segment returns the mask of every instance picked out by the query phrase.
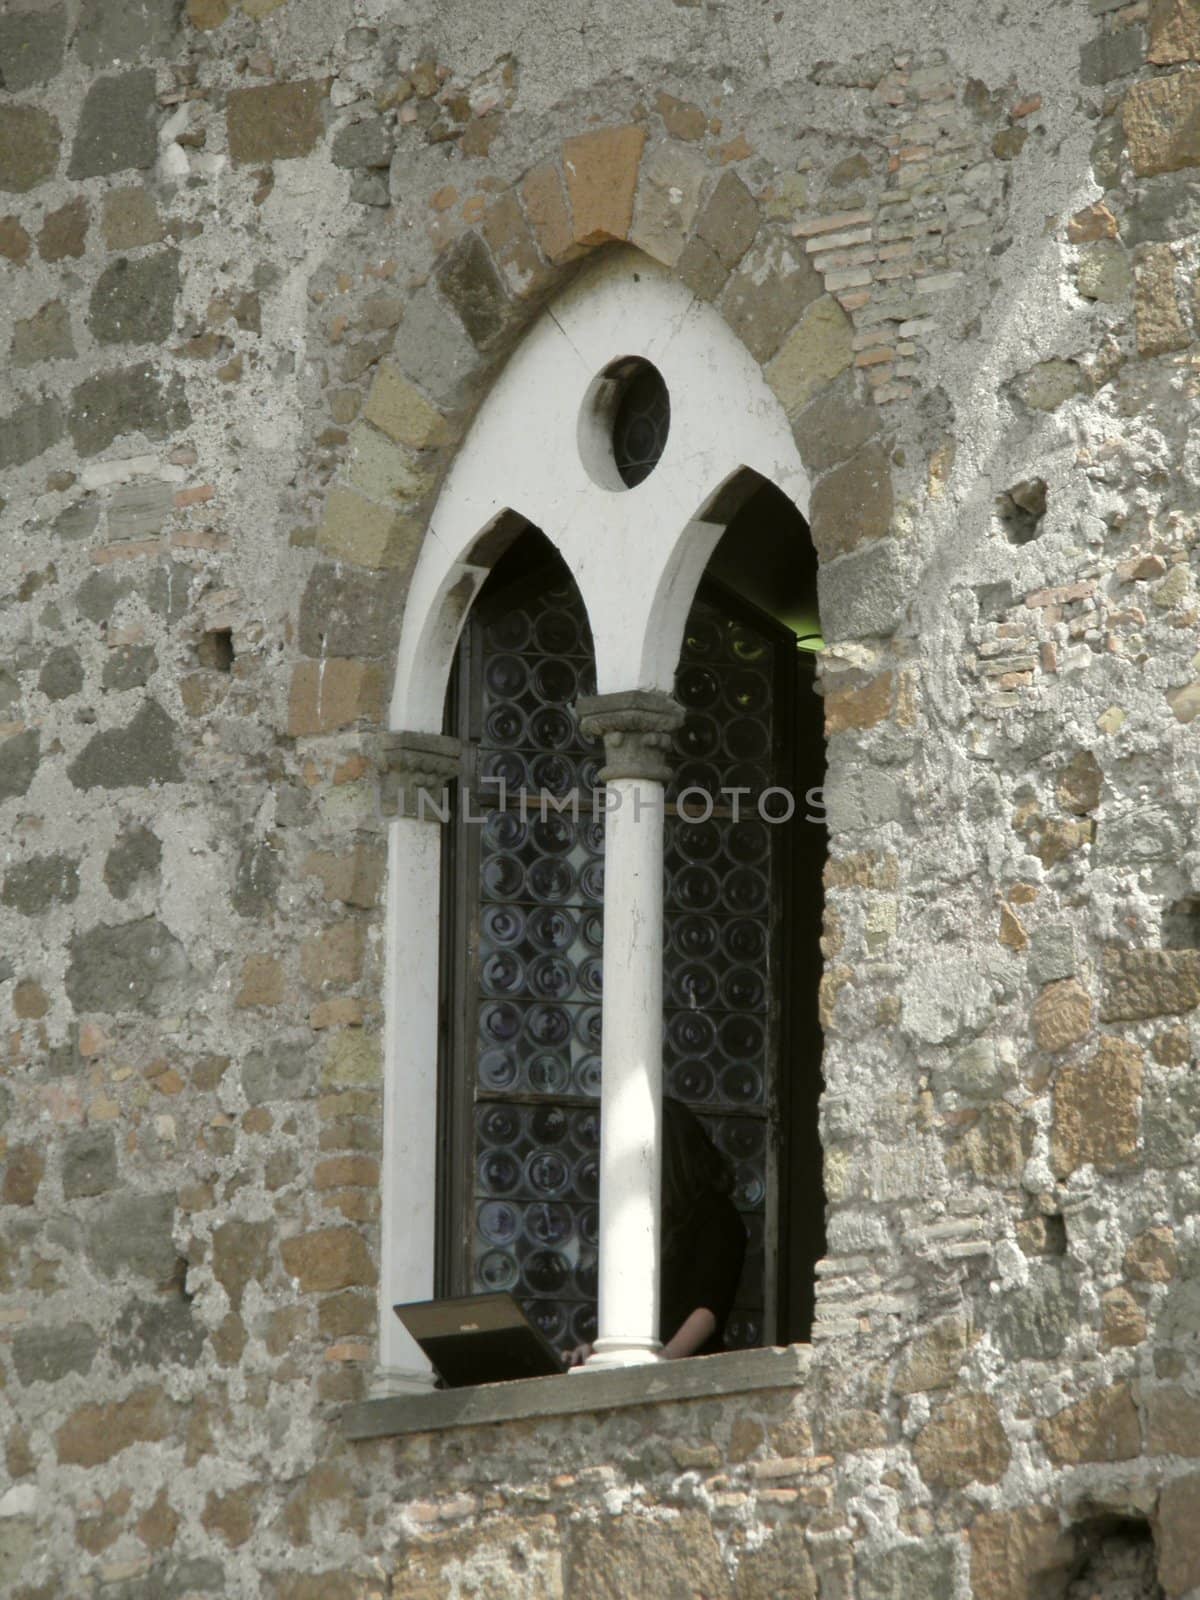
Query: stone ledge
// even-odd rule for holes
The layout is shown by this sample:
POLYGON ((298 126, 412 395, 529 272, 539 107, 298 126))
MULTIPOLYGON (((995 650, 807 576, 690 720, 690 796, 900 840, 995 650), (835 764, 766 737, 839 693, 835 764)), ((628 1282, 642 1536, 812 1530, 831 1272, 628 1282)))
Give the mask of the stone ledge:
POLYGON ((665 1363, 651 1363, 624 1369, 576 1373, 466 1388, 380 1398, 347 1406, 342 1413, 343 1432, 350 1441, 524 1419, 576 1414, 776 1388, 794 1388, 807 1377, 813 1356, 810 1345, 794 1345, 786 1347, 746 1350, 665 1363))

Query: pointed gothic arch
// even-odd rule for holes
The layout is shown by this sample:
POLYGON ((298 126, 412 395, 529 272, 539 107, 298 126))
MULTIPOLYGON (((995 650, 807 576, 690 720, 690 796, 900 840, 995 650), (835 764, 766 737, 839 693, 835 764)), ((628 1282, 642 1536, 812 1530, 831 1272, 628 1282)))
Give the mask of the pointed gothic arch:
MULTIPOLYGON (((604 700, 638 697, 669 705, 684 628, 702 574, 737 506, 755 484, 773 483, 800 512, 808 507, 809 483, 785 413, 753 358, 714 310, 637 252, 612 252, 581 274, 527 335, 493 386, 447 476, 414 570, 400 637, 389 721, 401 752, 397 763, 413 781, 447 778, 457 771, 458 745, 442 731, 445 692, 457 639, 487 575, 524 520, 541 528, 552 541, 580 595, 595 645, 597 686, 604 700), (671 397, 671 431, 653 471, 629 493, 589 468, 586 431, 596 380, 620 358, 652 363, 671 397)), ((430 827, 409 814, 391 823, 391 899, 389 911, 389 1008, 385 1102, 381 1348, 385 1370, 412 1368, 412 1354, 389 1314, 392 1303, 434 1291, 438 959, 436 933, 443 901, 440 857, 430 842, 430 827)))

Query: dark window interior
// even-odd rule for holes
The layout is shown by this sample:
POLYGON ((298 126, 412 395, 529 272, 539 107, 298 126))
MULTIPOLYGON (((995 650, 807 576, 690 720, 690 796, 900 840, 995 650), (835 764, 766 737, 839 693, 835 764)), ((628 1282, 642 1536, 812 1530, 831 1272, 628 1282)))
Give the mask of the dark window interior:
MULTIPOLYGON (((590 634, 579 595, 550 542, 528 527, 497 561, 467 623, 448 698, 447 724, 472 752, 446 848, 439 1292, 510 1289, 552 1342, 564 1349, 595 1336, 604 824, 590 804, 604 752, 579 732, 573 705, 595 686, 590 634), (543 791, 568 807, 539 806, 543 791)), ((815 572, 805 525, 783 495, 760 484, 734 513, 689 615, 675 686, 688 715, 676 739, 665 844, 664 1065, 666 1090, 691 1105, 738 1170, 737 1203, 751 1243, 727 1339, 732 1346, 808 1339, 812 1319, 813 1264, 825 1247, 817 1115, 821 1040, 816 1008, 824 834, 804 796, 824 778, 820 702, 812 690, 812 650, 797 648, 797 633, 815 633, 815 572), (757 796, 772 786, 795 794, 797 811, 786 824, 762 821, 757 796), (720 789, 744 787, 738 819, 720 789), (714 799, 705 821, 696 789, 714 799)))

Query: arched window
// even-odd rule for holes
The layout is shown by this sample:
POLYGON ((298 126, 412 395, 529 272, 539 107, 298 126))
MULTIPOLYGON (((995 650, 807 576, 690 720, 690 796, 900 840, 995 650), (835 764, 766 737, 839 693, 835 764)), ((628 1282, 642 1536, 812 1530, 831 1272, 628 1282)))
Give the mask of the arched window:
MULTIPOLYGON (((560 556, 536 530, 528 528, 494 567, 463 632, 448 697, 447 731, 468 751, 448 845, 443 952, 438 1278, 444 1293, 510 1290, 549 1339, 563 1350, 596 1336, 603 955, 604 748, 579 727, 578 701, 595 693, 595 663, 584 604, 560 556)), ((824 1243, 816 1119, 820 1051, 815 1008, 823 827, 811 809, 821 780, 821 734, 810 650, 798 649, 797 628, 813 643, 812 565, 802 519, 779 492, 760 484, 733 519, 688 615, 674 687, 685 717, 672 739, 663 854, 663 1058, 665 1091, 690 1107, 737 1172, 734 1199, 748 1232, 746 1263, 725 1338, 730 1348, 804 1339, 811 1323, 813 1264, 824 1243)))
POLYGON ((423 1382, 421 1358, 391 1315, 391 1305, 442 1290, 511 1285, 561 1346, 588 1330, 595 1268, 601 1329, 592 1363, 619 1367, 653 1358, 658 1348, 657 1188, 661 1159, 659 1083, 692 1103, 739 1168, 739 1200, 753 1239, 732 1334, 747 1343, 805 1338, 824 1220, 815 1114, 820 1048, 816 1009, 822 827, 805 796, 822 785, 819 705, 810 690, 815 601, 815 562, 801 513, 810 494, 786 416, 757 365, 714 310, 635 252, 615 253, 581 275, 515 351, 475 420, 442 492, 408 592, 391 708, 387 1048, 379 1392, 423 1382), (442 828, 413 814, 419 789, 461 786, 457 822, 442 828), (580 778, 580 820, 539 800, 580 778), (758 813, 763 790, 795 798, 791 820, 758 813), (507 768, 532 784, 532 811, 497 784, 507 768), (604 816, 587 814, 595 778, 603 779, 604 816))

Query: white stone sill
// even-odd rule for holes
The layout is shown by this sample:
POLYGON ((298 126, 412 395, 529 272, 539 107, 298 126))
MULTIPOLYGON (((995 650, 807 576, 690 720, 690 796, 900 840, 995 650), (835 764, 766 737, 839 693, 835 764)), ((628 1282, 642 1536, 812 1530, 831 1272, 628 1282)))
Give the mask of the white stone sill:
POLYGON ((342 1414, 343 1433, 352 1441, 508 1421, 617 1410, 642 1405, 727 1396, 758 1390, 797 1388, 808 1376, 812 1355, 811 1345, 794 1345, 742 1351, 607 1370, 587 1371, 480 1386, 377 1398, 345 1407, 342 1414))

